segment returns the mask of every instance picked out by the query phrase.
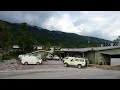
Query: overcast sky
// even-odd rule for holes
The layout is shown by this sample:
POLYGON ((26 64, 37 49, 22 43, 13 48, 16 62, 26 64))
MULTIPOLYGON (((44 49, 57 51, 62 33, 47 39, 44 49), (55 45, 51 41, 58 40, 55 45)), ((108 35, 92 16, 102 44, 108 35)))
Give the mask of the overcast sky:
POLYGON ((45 28, 51 30, 57 30, 65 32, 75 33, 80 35, 91 36, 105 39, 109 40, 113 40, 117 38, 120 34, 120 11, 0 11, 0 19, 15 23, 27 22, 28 24, 33 25, 39 26, 43 28, 45 28))

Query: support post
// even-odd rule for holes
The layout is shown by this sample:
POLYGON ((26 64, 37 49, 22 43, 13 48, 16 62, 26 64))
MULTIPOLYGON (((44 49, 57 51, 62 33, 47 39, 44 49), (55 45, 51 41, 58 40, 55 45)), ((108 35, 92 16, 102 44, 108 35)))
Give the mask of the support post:
POLYGON ((84 59, 84 52, 81 54, 83 54, 82 56, 84 59))

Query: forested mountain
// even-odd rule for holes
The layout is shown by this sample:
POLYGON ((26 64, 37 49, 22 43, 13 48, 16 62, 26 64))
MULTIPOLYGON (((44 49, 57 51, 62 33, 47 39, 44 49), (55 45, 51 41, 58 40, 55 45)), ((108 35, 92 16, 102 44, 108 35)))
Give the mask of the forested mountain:
POLYGON ((110 42, 110 41, 94 37, 84 36, 83 36, 76 34, 72 33, 68 33, 57 31, 51 31, 46 29, 40 28, 42 27, 32 26, 25 23, 12 23, 0 20, 0 41, 1 39, 0 43, 1 43, 0 47, 2 47, 2 49, 5 45, 8 46, 14 45, 18 44, 23 46, 25 45, 28 49, 27 44, 37 45, 41 45, 46 47, 49 46, 54 46, 67 47, 65 48, 70 47, 74 47, 78 48, 85 47, 95 46, 99 43, 105 43, 110 42), (6 40, 3 40, 4 39, 6 40))

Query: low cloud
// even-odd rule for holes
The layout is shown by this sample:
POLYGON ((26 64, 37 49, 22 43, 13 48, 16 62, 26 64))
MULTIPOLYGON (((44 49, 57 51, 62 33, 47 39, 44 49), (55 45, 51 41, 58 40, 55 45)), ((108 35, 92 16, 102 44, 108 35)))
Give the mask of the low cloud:
POLYGON ((27 23, 31 25, 35 25, 41 27, 52 30, 56 30, 60 31, 67 32, 75 33, 80 35, 91 36, 105 39, 109 40, 113 40, 117 38, 120 34, 120 29, 119 31, 120 25, 120 11, 0 11, 0 19, 3 20, 9 21, 15 23, 27 22, 27 23))

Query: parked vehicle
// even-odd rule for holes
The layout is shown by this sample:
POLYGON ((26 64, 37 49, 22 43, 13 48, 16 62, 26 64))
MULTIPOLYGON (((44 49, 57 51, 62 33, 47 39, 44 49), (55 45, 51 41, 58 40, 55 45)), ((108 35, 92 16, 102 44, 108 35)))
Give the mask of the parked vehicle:
POLYGON ((66 60, 64 61, 64 65, 65 67, 70 66, 75 66, 79 68, 79 69, 83 67, 86 67, 87 65, 87 59, 83 58, 74 58, 76 59, 66 60))
POLYGON ((54 55, 53 59, 56 60, 60 60, 60 57, 56 55, 54 55))
POLYGON ((52 55, 48 55, 47 54, 46 59, 51 60, 53 59, 53 56, 52 55))
POLYGON ((26 65, 31 64, 35 64, 39 65, 42 64, 42 59, 36 56, 30 55, 20 55, 18 56, 20 59, 22 64, 26 65))

